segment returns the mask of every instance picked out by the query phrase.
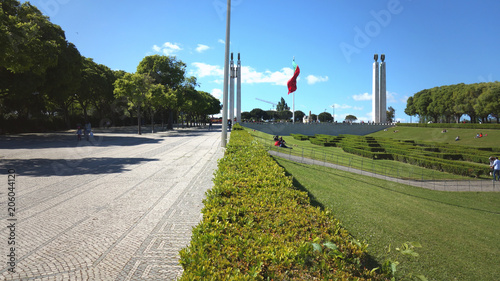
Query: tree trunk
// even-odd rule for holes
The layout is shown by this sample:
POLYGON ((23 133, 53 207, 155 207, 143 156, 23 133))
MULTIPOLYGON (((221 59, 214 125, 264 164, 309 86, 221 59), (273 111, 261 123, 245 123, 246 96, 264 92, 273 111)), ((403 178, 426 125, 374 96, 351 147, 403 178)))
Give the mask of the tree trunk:
POLYGON ((141 113, 140 106, 137 111, 138 117, 137 115, 138 121, 138 134, 140 135, 142 134, 141 113))
POLYGON ((154 133, 154 112, 155 111, 151 110, 151 121, 152 129, 152 133, 154 133))
POLYGON ((168 109, 168 115, 167 130, 173 130, 173 111, 172 109, 168 109))

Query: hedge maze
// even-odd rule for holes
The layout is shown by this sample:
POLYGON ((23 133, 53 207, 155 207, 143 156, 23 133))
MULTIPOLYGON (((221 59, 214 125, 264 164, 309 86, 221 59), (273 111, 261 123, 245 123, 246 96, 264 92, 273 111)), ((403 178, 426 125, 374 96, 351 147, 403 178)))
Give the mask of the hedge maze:
POLYGON ((333 136, 325 135, 306 136, 299 134, 291 134, 295 139, 304 141, 309 140, 312 144, 330 147, 340 147, 346 152, 377 160, 382 159, 392 160, 431 169, 463 176, 478 177, 489 172, 489 163, 488 159, 491 155, 500 154, 500 149, 488 147, 484 148, 477 148, 465 147, 451 144, 406 140, 398 140, 386 138, 377 138, 368 136, 346 135, 333 136))

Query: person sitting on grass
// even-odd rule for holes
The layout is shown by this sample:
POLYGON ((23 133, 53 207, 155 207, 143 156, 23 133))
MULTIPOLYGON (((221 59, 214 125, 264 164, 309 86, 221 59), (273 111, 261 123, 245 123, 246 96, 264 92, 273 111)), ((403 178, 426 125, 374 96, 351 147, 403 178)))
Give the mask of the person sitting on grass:
POLYGON ((458 135, 455 139, 455 141, 459 141, 460 139, 458 135))
POLYGON ((275 146, 283 147, 284 148, 288 148, 292 149, 292 148, 285 145, 285 139, 284 141, 282 137, 279 137, 279 139, 277 139, 277 136, 274 138, 278 140, 275 141, 275 146))

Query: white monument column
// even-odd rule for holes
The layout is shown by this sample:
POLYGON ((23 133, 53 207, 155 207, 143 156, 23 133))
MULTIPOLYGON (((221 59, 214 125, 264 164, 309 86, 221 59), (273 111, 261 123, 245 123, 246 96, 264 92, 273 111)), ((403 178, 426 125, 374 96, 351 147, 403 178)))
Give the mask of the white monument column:
POLYGON ((241 121, 241 68, 240 53, 238 53, 238 58, 236 70, 237 82, 237 88, 236 109, 236 113, 237 121, 236 122, 240 123, 241 121))
POLYGON ((229 115, 228 119, 231 120, 231 125, 234 121, 234 103, 235 105, 234 98, 234 85, 235 71, 233 59, 233 53, 231 53, 230 68, 230 86, 229 84, 230 89, 229 106, 230 104, 229 111, 229 115))
POLYGON ((387 122, 387 114, 386 97, 387 93, 386 88, 386 66, 384 61, 385 59, 385 54, 381 54, 380 73, 380 80, 379 101, 379 106, 380 122, 383 123, 387 122))
POLYGON ((379 123, 380 121, 380 117, 379 110, 380 106, 379 101, 379 76, 378 61, 377 63, 378 58, 378 54, 374 55, 373 71, 372 92, 372 119, 375 123, 379 123))

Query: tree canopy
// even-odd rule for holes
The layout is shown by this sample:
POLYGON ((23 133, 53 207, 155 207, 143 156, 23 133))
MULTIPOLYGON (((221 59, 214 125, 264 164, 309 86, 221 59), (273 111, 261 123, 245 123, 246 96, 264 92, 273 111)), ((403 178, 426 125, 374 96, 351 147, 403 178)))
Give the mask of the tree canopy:
POLYGON ((425 89, 415 94, 407 100, 407 105, 404 111, 407 115, 414 116, 419 116, 420 122, 425 122, 429 121, 450 123, 451 122, 459 122, 461 117, 464 115, 470 116, 471 122, 487 122, 488 118, 497 118, 497 123, 500 112, 500 82, 492 82, 488 83, 463 84, 435 87, 431 89, 425 89))
POLYGON ((147 56, 138 64, 136 73, 128 73, 124 71, 113 71, 109 67, 82 56, 75 45, 67 41, 64 32, 60 26, 54 24, 35 7, 28 2, 21 3, 16 0, 4 0, 0 5, 0 132, 38 131, 52 129, 75 128, 77 124, 89 121, 101 124, 129 125, 133 123, 132 117, 137 117, 138 126, 142 125, 142 115, 149 115, 152 125, 161 116, 161 123, 166 114, 169 118, 167 128, 172 128, 172 122, 179 119, 181 111, 191 124, 205 122, 209 114, 220 113, 220 101, 207 92, 197 91, 196 77, 186 77, 186 64, 175 57, 157 55, 147 56))

